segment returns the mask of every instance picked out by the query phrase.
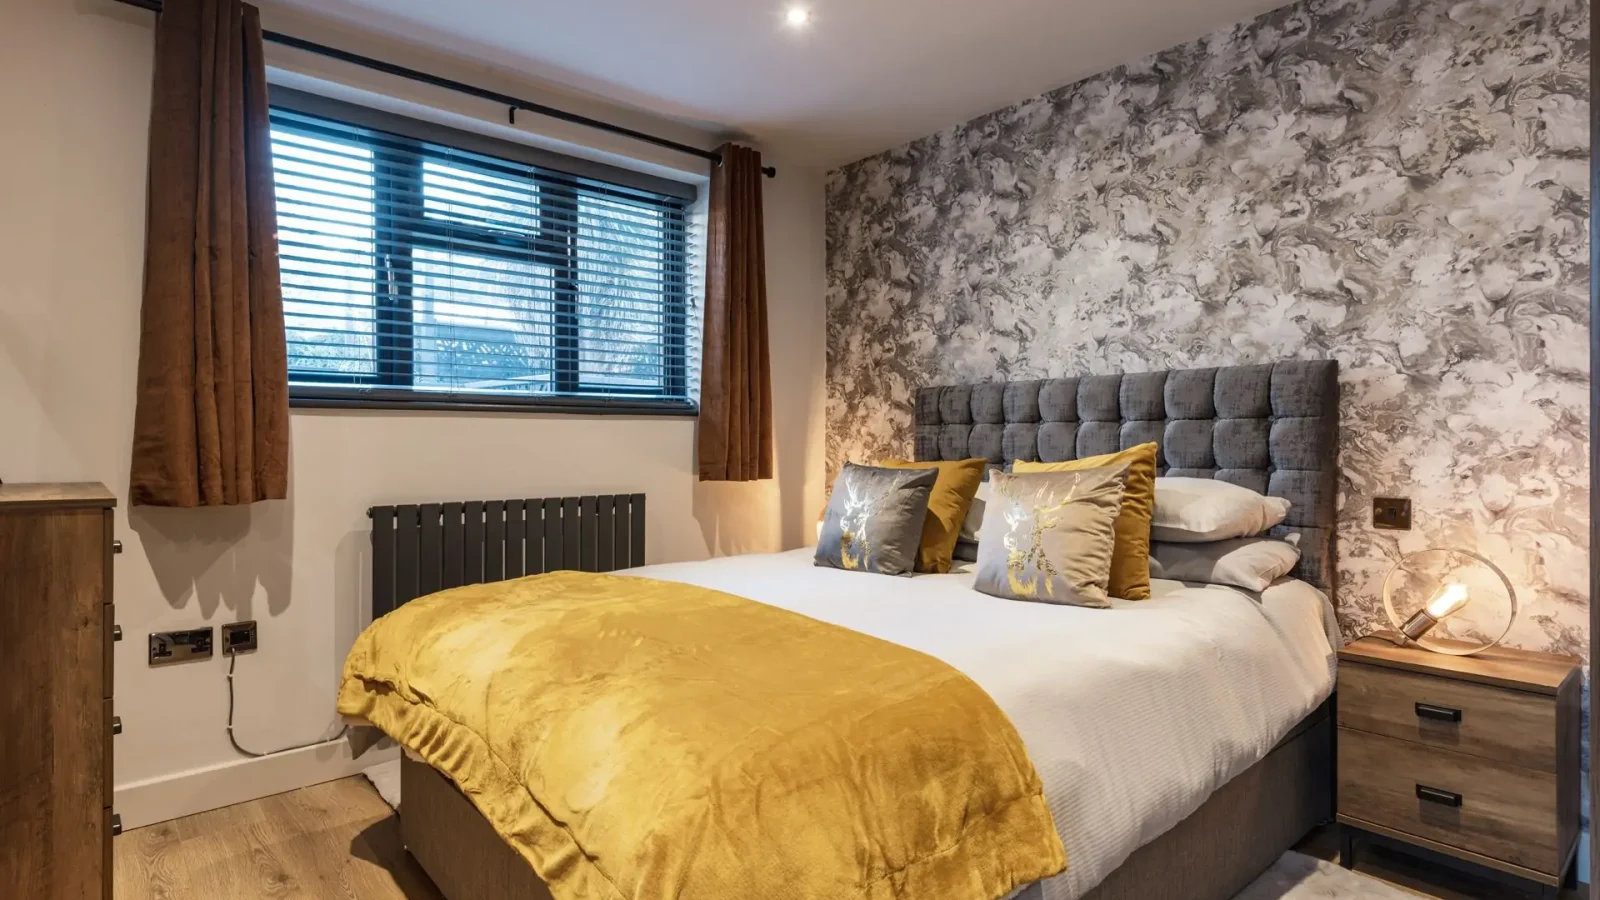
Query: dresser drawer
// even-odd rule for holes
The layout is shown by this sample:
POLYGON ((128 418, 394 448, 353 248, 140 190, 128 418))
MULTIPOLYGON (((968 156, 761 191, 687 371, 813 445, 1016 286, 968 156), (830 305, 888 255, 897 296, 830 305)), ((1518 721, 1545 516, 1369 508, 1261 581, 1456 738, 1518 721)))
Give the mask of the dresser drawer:
POLYGON ((108 700, 114 696, 114 644, 119 640, 115 606, 108 604, 103 607, 100 627, 103 633, 103 698, 108 700))
POLYGON ((1557 697, 1427 675, 1346 663, 1339 668, 1337 709, 1338 725, 1554 773, 1557 769, 1557 697))
POLYGON ((1551 875, 1560 875, 1562 860, 1558 858, 1557 776, 1550 773, 1341 727, 1338 732, 1338 810, 1341 818, 1363 821, 1551 875))
POLYGON ((103 785, 102 797, 104 805, 109 807, 112 803, 114 776, 114 756, 113 725, 114 718, 113 700, 107 699, 102 701, 104 730, 102 761, 103 773, 102 781, 103 785))

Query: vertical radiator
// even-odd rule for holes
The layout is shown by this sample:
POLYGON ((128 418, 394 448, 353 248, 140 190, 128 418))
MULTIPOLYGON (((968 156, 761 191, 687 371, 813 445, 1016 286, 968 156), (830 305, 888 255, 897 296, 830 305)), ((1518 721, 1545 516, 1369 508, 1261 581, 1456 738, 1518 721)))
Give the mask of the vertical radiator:
POLYGON ((367 511, 371 521, 373 618, 381 616, 410 600, 445 589, 567 569, 602 573, 645 564, 645 495, 623 494, 559 498, 456 502, 374 507, 367 511))

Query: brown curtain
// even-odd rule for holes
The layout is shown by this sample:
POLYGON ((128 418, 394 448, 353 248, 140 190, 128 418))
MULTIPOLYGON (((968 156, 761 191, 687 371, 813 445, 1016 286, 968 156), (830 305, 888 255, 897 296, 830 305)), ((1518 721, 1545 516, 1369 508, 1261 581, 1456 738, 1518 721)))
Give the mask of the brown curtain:
POLYGON ((710 189, 707 264, 708 270, 698 440, 699 477, 703 481, 752 481, 773 477, 773 424, 765 275, 761 157, 757 151, 729 144, 721 148, 722 164, 713 170, 710 189))
POLYGON ((235 0, 167 0, 157 28, 155 78, 151 120, 145 272, 130 497, 132 504, 183 507, 245 504, 286 497, 289 442, 285 335, 279 276, 265 72, 258 10, 235 0))

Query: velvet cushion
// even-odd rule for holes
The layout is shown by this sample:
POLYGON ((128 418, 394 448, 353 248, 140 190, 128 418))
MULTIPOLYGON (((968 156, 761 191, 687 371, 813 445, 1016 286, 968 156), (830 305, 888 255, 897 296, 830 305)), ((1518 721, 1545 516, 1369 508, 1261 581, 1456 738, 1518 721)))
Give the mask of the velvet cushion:
POLYGON ((837 478, 823 522, 815 555, 815 565, 881 574, 896 575, 911 572, 915 566, 930 494, 938 475, 937 469, 902 470, 846 464, 837 478))
POLYGON ((1121 508, 1115 523, 1116 537, 1108 587, 1111 596, 1129 600, 1145 600, 1150 598, 1150 571, 1149 562, 1152 516, 1155 499, 1156 468, 1158 445, 1152 442, 1139 445, 1120 452, 1055 463, 1016 461, 1012 468, 1014 473, 1077 471, 1107 466, 1126 465, 1128 472, 1121 508))
POLYGON ((878 460, 877 467, 889 469, 936 469, 938 474, 930 494, 920 540, 915 572, 942 574, 950 571, 953 553, 969 508, 981 482, 987 463, 982 459, 970 459, 955 461, 919 462, 900 459, 878 460))
POLYGON ((999 472, 991 474, 992 495, 984 514, 983 539, 979 544, 974 587, 977 591, 1004 598, 1100 608, 1109 608, 1107 589, 1115 542, 1114 523, 1120 508, 1129 466, 1121 465, 1071 471, 1010 475, 999 472))

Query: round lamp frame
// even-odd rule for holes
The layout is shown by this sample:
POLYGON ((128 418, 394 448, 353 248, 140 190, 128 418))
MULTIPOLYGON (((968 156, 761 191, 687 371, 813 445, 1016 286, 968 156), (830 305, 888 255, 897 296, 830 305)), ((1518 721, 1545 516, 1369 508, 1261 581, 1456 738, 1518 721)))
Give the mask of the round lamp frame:
POLYGON ((1394 607, 1393 597, 1397 577, 1405 567, 1407 560, 1435 553, 1457 554, 1471 559, 1481 564, 1499 578, 1506 592, 1510 607, 1510 613, 1504 628, 1488 643, 1468 649, 1450 649, 1429 641, 1424 637, 1411 642, 1432 652, 1455 656, 1471 656, 1485 651, 1499 645, 1509 633, 1516 621, 1519 611, 1517 594, 1509 578, 1504 571, 1489 559, 1476 552, 1457 548, 1435 547, 1404 554, 1393 566, 1384 581, 1382 591, 1384 605, 1387 617, 1397 633, 1401 632, 1404 623, 1394 607))

